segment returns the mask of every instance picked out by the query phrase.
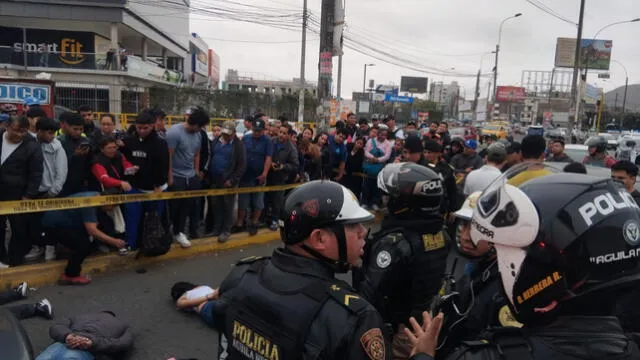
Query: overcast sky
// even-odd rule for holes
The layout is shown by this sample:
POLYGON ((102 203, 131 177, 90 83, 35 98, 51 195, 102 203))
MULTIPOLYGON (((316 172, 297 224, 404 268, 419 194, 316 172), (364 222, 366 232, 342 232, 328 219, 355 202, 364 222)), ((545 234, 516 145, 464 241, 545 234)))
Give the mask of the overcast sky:
MULTIPOLYGON (((520 85, 522 70, 549 70, 553 69, 556 37, 576 37, 577 27, 552 17, 523 0, 346 0, 346 23, 355 38, 366 42, 365 35, 387 44, 399 58, 406 54, 420 59, 425 66, 445 70, 453 68, 459 73, 475 74, 483 58, 482 73, 489 73, 493 67, 494 55, 479 55, 494 50, 497 41, 499 24, 505 18, 520 12, 523 16, 506 22, 503 29, 499 67, 499 85, 520 85)), ((198 33, 221 58, 221 79, 224 80, 228 68, 269 78, 291 79, 300 75, 300 32, 281 30, 257 24, 208 18, 200 14, 192 14, 191 31, 198 33)), ((472 97, 475 78, 434 75, 409 70, 345 49, 343 60, 342 96, 350 99, 352 91, 361 91, 363 79, 363 63, 377 64, 368 70, 368 79, 375 79, 376 84, 399 84, 401 75, 426 76, 430 81, 458 81, 464 88, 468 97, 472 97)), ((640 82, 640 62, 634 60, 640 59, 640 22, 614 26, 603 31, 598 38, 613 40, 612 58, 627 67, 630 83, 640 82)), ((610 23, 640 17, 640 5, 637 0, 587 0, 583 38, 592 38, 600 28, 610 23)), ((577 22, 580 0, 538 0, 563 16, 577 22)), ((307 47, 306 78, 317 82, 318 35, 309 33, 307 47)), ((590 76, 590 82, 609 90, 624 85, 624 70, 614 62, 611 67, 611 80, 598 80, 596 75, 590 76)), ((242 0, 242 3, 302 11, 302 0, 242 0)), ((319 17, 321 0, 309 0, 309 10, 319 17)), ((487 79, 482 79, 481 86, 483 97, 487 94, 487 79)), ((337 56, 334 60, 334 96, 336 86, 337 56)), ((221 0, 200 0, 201 3, 220 4, 221 0)))

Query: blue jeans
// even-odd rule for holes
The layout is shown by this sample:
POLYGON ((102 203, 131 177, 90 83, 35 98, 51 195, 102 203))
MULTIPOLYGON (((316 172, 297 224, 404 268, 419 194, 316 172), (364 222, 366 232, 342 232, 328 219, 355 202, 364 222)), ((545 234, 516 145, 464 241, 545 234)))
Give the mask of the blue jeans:
POLYGON ((216 327, 215 317, 217 316, 220 310, 220 307, 217 300, 212 300, 205 303, 200 312, 199 315, 204 322, 210 327, 215 329, 216 327))
POLYGON ((82 350, 73 349, 69 349, 63 344, 59 342, 56 342, 43 351, 35 360, 94 360, 94 356, 90 352, 82 350))
MULTIPOLYGON (((124 214, 126 238, 128 245, 133 249, 137 249, 137 242, 140 237, 140 230, 143 216, 146 211, 157 210, 159 215, 162 217, 166 203, 165 201, 148 201, 146 202, 142 202, 128 203, 124 204, 124 214)), ((139 189, 133 189, 127 194, 138 194, 142 193, 139 189)))

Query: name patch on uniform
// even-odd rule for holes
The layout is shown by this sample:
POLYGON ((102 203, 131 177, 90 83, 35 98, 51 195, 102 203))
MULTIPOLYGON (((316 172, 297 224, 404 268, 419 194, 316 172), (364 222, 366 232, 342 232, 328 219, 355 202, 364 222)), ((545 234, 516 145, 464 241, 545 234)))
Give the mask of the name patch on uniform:
POLYGON ((279 348, 277 344, 274 344, 268 339, 253 330, 249 327, 237 321, 233 321, 232 346, 238 351, 248 358, 258 360, 268 359, 271 360, 279 360, 279 348))
POLYGON ((361 336, 360 340, 364 350, 371 360, 385 360, 385 345, 382 333, 379 328, 374 328, 369 330, 361 336))
POLYGON ((554 272, 553 274, 546 277, 528 289, 524 291, 521 295, 517 297, 518 304, 522 304, 523 302, 528 300, 544 290, 549 287, 553 285, 562 279, 562 277, 558 272, 554 272))
POLYGON ((443 248, 445 247, 445 239, 442 231, 436 234, 423 234, 422 237, 423 246, 425 251, 431 251, 443 248))

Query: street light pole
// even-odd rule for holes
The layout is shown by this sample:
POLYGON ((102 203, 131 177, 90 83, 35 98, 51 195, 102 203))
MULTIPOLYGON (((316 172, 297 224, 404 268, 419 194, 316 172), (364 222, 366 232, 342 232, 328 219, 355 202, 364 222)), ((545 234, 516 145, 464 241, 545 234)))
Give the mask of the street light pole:
POLYGON ((611 61, 621 66, 625 72, 625 85, 623 98, 621 125, 623 121, 626 111, 626 104, 628 85, 628 73, 626 67, 616 60, 611 61))
POLYGON ((481 56, 481 60, 479 69, 477 74, 476 81, 474 96, 474 99, 472 105, 473 111, 472 116, 472 120, 473 122, 477 121, 477 113, 478 101, 480 94, 480 77, 481 77, 484 58, 486 55, 495 53, 495 51, 491 51, 486 53, 481 56))
POLYGON ((362 92, 365 93, 366 86, 367 68, 368 67, 375 66, 375 64, 364 64, 364 70, 363 83, 362 92))
POLYGON ((498 68, 498 64, 500 47, 502 30, 504 23, 509 20, 512 19, 519 17, 523 14, 522 13, 518 13, 513 16, 504 19, 501 23, 499 29, 499 34, 498 41, 496 45, 495 54, 494 79, 494 102, 496 101, 497 97, 497 88, 498 68))

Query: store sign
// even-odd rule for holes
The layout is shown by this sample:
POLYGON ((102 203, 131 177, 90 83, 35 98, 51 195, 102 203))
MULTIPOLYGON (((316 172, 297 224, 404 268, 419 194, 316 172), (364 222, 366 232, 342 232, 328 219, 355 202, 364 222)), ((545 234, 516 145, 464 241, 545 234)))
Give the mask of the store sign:
POLYGON ((26 56, 26 66, 32 66, 62 68, 76 68, 95 69, 95 33, 86 32, 54 30, 34 29, 26 29, 26 39, 23 39, 23 28, 1 27, 0 45, 3 49, 0 53, 0 62, 23 66, 25 65, 25 52, 26 56))
POLYGON ((34 97, 39 99, 41 105, 46 105, 50 104, 51 87, 47 85, 43 85, 31 83, 10 82, 8 83, 0 83, 0 103, 22 103, 26 97, 34 97))
POLYGON ((197 73, 204 76, 208 76, 209 69, 208 60, 208 54, 200 50, 197 50, 192 53, 192 72, 197 73))

